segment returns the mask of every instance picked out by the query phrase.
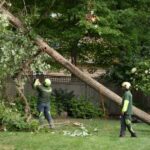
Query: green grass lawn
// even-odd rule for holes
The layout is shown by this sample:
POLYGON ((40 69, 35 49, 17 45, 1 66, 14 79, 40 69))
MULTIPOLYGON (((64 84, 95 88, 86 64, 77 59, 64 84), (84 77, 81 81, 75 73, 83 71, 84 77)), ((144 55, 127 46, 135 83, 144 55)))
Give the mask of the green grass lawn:
POLYGON ((128 132, 125 138, 120 138, 118 137, 119 133, 119 127, 120 129, 119 121, 109 120, 102 120, 98 119, 90 120, 75 120, 71 119, 69 124, 65 126, 56 125, 56 129, 49 129, 48 132, 43 131, 39 133, 21 132, 0 132, 0 150, 150 150, 150 126, 147 125, 142 123, 134 124, 133 127, 137 132, 138 138, 131 138, 128 132), (74 122, 77 121, 83 123, 86 128, 89 131, 90 135, 85 137, 78 136, 76 137, 72 137, 68 135, 64 135, 63 132, 65 130, 70 131, 74 131, 80 127, 76 126, 75 126, 71 123, 74 122), (97 128, 96 132, 94 129, 97 128))

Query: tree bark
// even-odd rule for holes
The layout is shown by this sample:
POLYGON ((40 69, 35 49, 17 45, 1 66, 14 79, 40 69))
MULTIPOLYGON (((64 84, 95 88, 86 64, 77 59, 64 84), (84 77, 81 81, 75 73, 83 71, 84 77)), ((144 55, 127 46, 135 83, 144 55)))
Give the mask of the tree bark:
POLYGON ((25 105, 25 116, 27 123, 31 118, 31 111, 30 106, 26 97, 24 94, 24 91, 23 93, 20 83, 21 79, 21 75, 25 72, 23 71, 28 68, 36 57, 41 54, 41 51, 37 51, 37 53, 35 54, 28 60, 24 63, 22 65, 18 71, 13 78, 14 78, 14 82, 15 82, 16 89, 19 95, 23 101, 25 105))
MULTIPOLYGON (((104 86, 98 82, 87 75, 83 73, 83 72, 73 65, 61 55, 47 44, 42 38, 37 38, 35 39, 34 39, 36 44, 39 48, 40 50, 44 51, 58 62, 61 64, 72 73, 80 79, 99 92, 105 96, 113 101, 119 105, 121 105, 122 98, 104 86)), ((0 11, 3 13, 8 16, 8 18, 10 21, 12 23, 22 31, 24 31, 24 28, 20 20, 12 15, 12 14, 3 8, 1 6, 0 11)), ((149 124, 150 124, 150 115, 145 112, 141 110, 136 107, 133 106, 133 111, 134 115, 138 117, 140 119, 149 124)))
POLYGON ((31 115, 30 106, 27 99, 22 91, 20 84, 17 82, 20 82, 16 80, 18 79, 14 80, 16 87, 16 89, 20 97, 23 101, 23 102, 25 105, 25 110, 24 108, 25 114, 25 118, 27 122, 31 119, 31 115))

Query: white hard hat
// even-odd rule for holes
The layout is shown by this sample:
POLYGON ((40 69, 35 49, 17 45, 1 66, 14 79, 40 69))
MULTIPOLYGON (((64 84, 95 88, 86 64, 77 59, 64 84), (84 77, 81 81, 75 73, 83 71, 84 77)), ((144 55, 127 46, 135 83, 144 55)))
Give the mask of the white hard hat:
POLYGON ((46 86, 50 86, 51 84, 51 80, 47 78, 44 80, 44 85, 46 86))
POLYGON ((122 87, 123 87, 127 89, 129 89, 131 86, 132 85, 128 82, 124 82, 122 83, 122 87))

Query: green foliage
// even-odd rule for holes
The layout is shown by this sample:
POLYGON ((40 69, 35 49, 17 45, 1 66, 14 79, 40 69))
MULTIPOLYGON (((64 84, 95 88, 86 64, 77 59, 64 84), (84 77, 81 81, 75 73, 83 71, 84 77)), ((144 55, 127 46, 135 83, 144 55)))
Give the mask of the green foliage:
MULTIPOLYGON (((49 43, 61 53, 66 56, 70 58, 70 53, 74 49, 75 53, 78 55, 79 61, 84 62, 87 60, 93 60, 94 64, 101 65, 105 65, 110 66, 113 62, 116 57, 120 59, 120 56, 122 56, 122 51, 125 51, 125 57, 129 57, 129 53, 131 55, 137 53, 141 50, 143 46, 148 45, 149 33, 147 30, 149 28, 148 21, 148 1, 143 2, 119 1, 106 1, 102 0, 88 1, 61 1, 61 3, 56 0, 53 4, 49 3, 52 9, 46 12, 49 13, 49 16, 41 18, 40 22, 35 29, 38 33, 47 39, 49 43), (96 21, 93 22, 85 16, 91 15, 91 12, 96 17, 96 21), (84 43, 82 42, 84 38, 89 38, 84 43), (102 43, 98 41, 102 39, 102 43)), ((43 7, 44 3, 37 2, 36 6, 41 14, 45 11, 43 7)), ((35 9, 30 2, 30 10, 35 9)))
MULTIPOLYGON (((118 0, 93 0, 95 1, 83 0, 78 1, 70 0, 71 1, 65 0, 60 1, 58 0, 51 1, 47 0, 41 3, 41 0, 36 0, 26 1, 26 6, 22 1, 18 0, 12 0, 12 6, 10 9, 23 19, 29 31, 33 31, 28 33, 34 37, 35 32, 45 38, 48 43, 62 54, 68 58, 70 58, 70 54, 74 57, 78 56, 79 62, 92 61, 94 65, 105 66, 111 67, 110 66, 114 65, 113 70, 110 72, 115 72, 116 76, 114 80, 119 80, 119 82, 125 79, 130 77, 127 72, 133 67, 137 64, 135 60, 142 62, 144 59, 148 59, 150 57, 149 48, 150 43, 149 40, 150 35, 149 14, 149 6, 150 2, 148 0, 132 1, 126 0, 122 1, 118 0), (95 17, 95 20, 92 20, 92 17, 95 17)), ((1 27, 2 34, 9 32, 12 34, 12 31, 5 16, 4 16, 2 20, 1 27)), ((46 58, 42 58, 36 60, 40 70, 42 70, 45 60, 54 66, 55 66, 53 62, 46 58), (41 59, 44 61, 39 61, 41 59)), ((10 46, 12 42, 8 39, 6 39, 7 43, 5 42, 1 44, 6 46, 4 48, 5 52, 7 47, 12 50, 9 55, 13 59, 12 55, 17 52, 10 46)), ((8 74, 4 69, 8 69, 8 64, 3 63, 2 69, 2 73, 8 74)), ((19 38, 15 37, 17 41, 21 39, 30 43, 26 37, 19 36, 19 38)), ((146 91, 147 86, 139 88, 143 91, 146 91)), ((33 71, 36 66, 36 62, 31 67, 33 71)), ((3 57, 2 62, 8 58, 3 57)), ((33 49, 31 47, 27 49, 33 49)), ((113 75, 111 78, 113 79, 113 75)))
POLYGON ((37 109, 37 98, 33 96, 32 97, 28 97, 28 101, 30 106, 31 112, 31 113, 33 116, 34 117, 38 117, 39 115, 39 113, 37 109))
MULTIPOLYGON (((25 107, 21 100, 18 98, 12 103, 4 103, 4 101, 1 101, 0 104, 0 126, 3 126, 5 130, 28 131, 37 131, 39 126, 39 120, 37 119, 39 116, 39 114, 37 110, 37 98, 35 97, 32 97, 28 98, 31 110, 31 113, 33 117, 29 122, 26 122, 24 116, 25 112, 24 111, 24 107, 25 107)), ((52 117, 53 117, 57 116, 57 112, 53 96, 51 99, 51 113, 52 117)))
POLYGON ((67 112, 69 116, 76 118, 90 118, 102 116, 102 112, 91 102, 82 97, 78 98, 75 98, 75 96, 73 92, 74 91, 70 91, 59 89, 60 90, 55 90, 53 96, 55 97, 55 101, 57 108, 58 114, 60 114, 60 113, 65 111, 66 112, 67 112))
POLYGON ((52 117, 54 117, 58 116, 58 109, 56 108, 58 108, 56 104, 56 100, 55 97, 51 96, 50 104, 50 108, 52 117))
POLYGON ((137 90, 138 91, 142 91, 145 95, 149 95, 150 93, 150 66, 150 60, 145 58, 142 60, 138 60, 140 59, 134 60, 136 61, 127 59, 125 60, 129 63, 121 63, 112 67, 108 72, 106 76, 106 79, 109 79, 117 84, 122 85, 120 84, 124 81, 128 81, 131 82, 133 88, 137 90))
POLYGON ((31 121, 27 123, 25 130, 27 131, 31 131, 35 132, 38 131, 39 125, 39 121, 36 119, 31 119, 33 120, 29 120, 31 121))
POLYGON ((105 65, 109 65, 112 60, 111 57, 115 57, 117 48, 113 49, 117 40, 120 39, 123 34, 118 27, 118 22, 117 18, 118 14, 113 10, 111 9, 110 5, 115 5, 110 3, 112 2, 101 0, 90 1, 86 0, 76 1, 72 0, 70 1, 62 0, 61 2, 57 0, 53 1, 44 1, 43 3, 39 0, 33 2, 29 1, 26 2, 27 8, 26 6, 27 12, 22 12, 22 9, 25 8, 23 3, 17 0, 18 1, 12 1, 12 5, 13 5, 12 9, 19 11, 18 15, 22 18, 25 18, 27 26, 32 26, 32 30, 33 30, 40 35, 45 38, 45 39, 50 45, 56 49, 66 57, 70 57, 71 52, 73 56, 78 55, 79 61, 85 61, 86 59, 90 60, 93 59, 95 64, 101 65, 101 64, 105 65), (82 45, 79 41, 86 37, 93 38, 102 39, 106 43, 93 42, 91 39, 90 42, 86 42, 82 45), (87 17, 92 15, 96 17, 96 21, 92 21, 90 17, 87 17), (103 59, 107 57, 107 61, 103 59), (87 55, 89 57, 83 57, 87 55))
MULTIPOLYGON (((39 0, 32 0, 23 2, 19 0, 11 0, 12 6, 10 9, 12 11, 24 21, 28 29, 30 36, 34 38, 36 34, 41 35, 49 45, 53 47, 58 51, 69 59, 71 53, 72 57, 78 56, 79 63, 91 61, 96 65, 112 67, 110 69, 109 76, 113 81, 120 84, 122 81, 127 80, 132 82, 135 88, 140 90, 149 95, 149 74, 143 72, 149 70, 147 63, 149 66, 150 50, 149 52, 150 39, 149 10, 150 1, 146 0, 135 0, 131 1, 127 0, 122 1, 120 0, 93 0, 95 1, 83 0, 78 1, 72 0, 47 0, 43 1, 39 0), (130 70, 134 67, 138 68, 137 74, 131 74, 130 70), (95 17, 94 22, 91 17, 95 17)), ((8 74, 13 75, 19 68, 24 61, 30 59, 30 57, 37 49, 28 37, 23 35, 9 25, 6 15, 0 15, 0 33, 1 31, 0 42, 0 83, 8 74), (32 49, 31 53, 27 52, 32 49)), ((31 70, 34 71, 38 68, 41 72, 45 67, 47 71, 51 66, 46 64, 48 61, 54 67, 56 64, 45 56, 39 56, 31 66, 31 70)), ((62 108, 59 112, 67 108, 60 103, 57 107, 62 108)))
MULTIPOLYGON (((3 85, 2 83, 3 81, 7 76, 12 77, 19 72, 22 68, 21 68, 26 61, 30 60, 37 51, 38 49, 27 35, 24 35, 17 30, 11 27, 6 16, 1 14, 0 15, 0 33, 1 31, 0 38, 0 80, 1 86, 3 85)), ((44 71, 50 68, 50 65, 45 63, 48 57, 46 54, 42 54, 42 55, 37 57, 34 61, 31 66, 28 66, 27 70, 34 71, 37 69, 37 65, 39 71, 44 71)))
POLYGON ((6 105, 2 100, 0 103, 0 125, 4 127, 5 130, 11 130, 15 131, 13 130, 20 131, 33 131, 37 130, 38 126, 38 122, 35 120, 33 120, 28 123, 26 122, 20 113, 16 108, 14 109, 15 104, 13 103, 10 104, 12 105, 6 105))
MULTIPOLYGON (((108 75, 111 79, 113 81, 120 84, 123 81, 130 81, 135 89, 143 92, 144 94, 149 95, 150 91, 149 84, 150 81, 149 76, 149 63, 150 53, 149 49, 150 41, 150 33, 149 31, 150 27, 148 21, 149 15, 149 7, 148 9, 149 2, 146 0, 142 0, 144 1, 138 1, 134 2, 134 1, 131 2, 127 1, 118 1, 119 10, 116 11, 117 14, 118 26, 120 30, 123 34, 115 43, 118 48, 120 49, 118 55, 118 60, 116 64, 115 62, 108 72, 108 75), (134 73, 131 73, 132 68, 136 68, 138 70, 134 73)), ((115 6, 114 9, 116 9, 115 6)))
POLYGON ((98 109, 97 107, 93 105, 93 103, 89 101, 82 97, 78 98, 79 99, 75 98, 74 98, 70 101, 69 108, 69 112, 70 116, 77 118, 94 118, 102 116, 102 110, 101 112, 99 107, 98 109))
POLYGON ((69 104, 71 100, 75 95, 74 95, 73 91, 69 91, 61 89, 56 90, 56 88, 53 92, 53 94, 55 101, 58 113, 59 114, 64 111, 68 112, 69 108, 69 104))
POLYGON ((9 25, 9 23, 6 16, 2 15, 0 15, 0 32, 1 30, 0 43, 1 47, 0 48, 1 49, 0 54, 0 68, 1 75, 0 73, 0 78, 6 77, 9 73, 10 76, 13 76, 17 70, 19 70, 22 63, 32 55, 34 54, 37 49, 36 48, 33 44, 34 43, 30 42, 29 38, 28 38, 24 36, 20 33, 16 31, 14 32, 12 28, 9 25), (26 52, 30 49, 32 49, 31 53, 26 52))
POLYGON ((0 114, 0 124, 6 126, 8 128, 14 128, 21 129, 19 128, 23 127, 24 123, 23 125, 23 118, 21 118, 20 114, 16 112, 13 112, 11 108, 5 106, 4 102, 1 102, 0 105, 0 111, 1 109, 0 114))
POLYGON ((138 63, 136 64, 134 69, 133 67, 130 73, 130 79, 133 84, 134 88, 137 90, 139 90, 146 94, 146 95, 150 95, 150 62, 149 58, 147 61, 146 59, 140 62, 136 62, 138 63), (134 73, 133 70, 136 69, 136 70, 134 73))

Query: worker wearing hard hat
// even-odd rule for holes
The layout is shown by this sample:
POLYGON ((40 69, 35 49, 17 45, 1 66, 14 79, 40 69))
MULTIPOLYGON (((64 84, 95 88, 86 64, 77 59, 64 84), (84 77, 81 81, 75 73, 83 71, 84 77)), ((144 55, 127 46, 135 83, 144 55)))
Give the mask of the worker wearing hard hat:
POLYGON ((43 84, 40 83, 39 79, 36 79, 34 83, 34 87, 37 89, 38 95, 38 102, 37 106, 39 113, 39 117, 40 123, 43 123, 43 117, 44 115, 47 120, 51 129, 52 128, 54 127, 50 111, 50 96, 52 91, 51 84, 51 80, 47 78, 45 79, 43 84))
POLYGON ((123 81, 122 86, 125 91, 122 99, 122 108, 121 112, 122 110, 121 114, 122 112, 121 120, 121 124, 120 137, 124 137, 125 135, 126 128, 127 128, 131 135, 131 137, 136 137, 136 133, 135 132, 132 128, 131 123, 132 107, 132 94, 130 90, 131 86, 132 85, 128 82, 124 82, 123 81))

